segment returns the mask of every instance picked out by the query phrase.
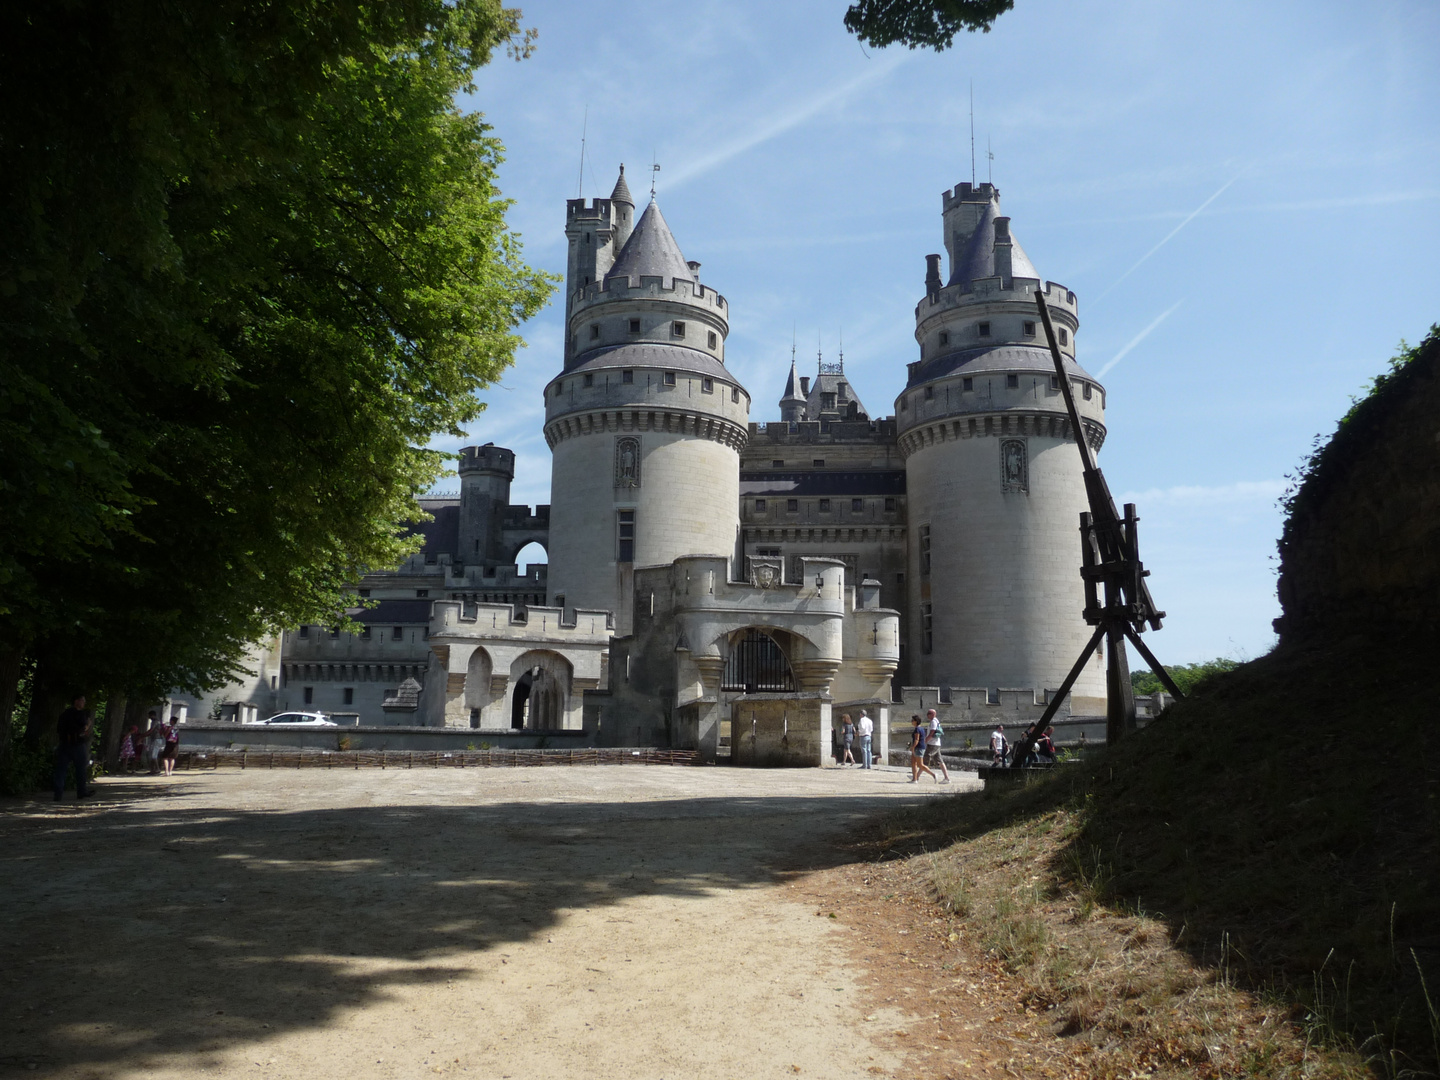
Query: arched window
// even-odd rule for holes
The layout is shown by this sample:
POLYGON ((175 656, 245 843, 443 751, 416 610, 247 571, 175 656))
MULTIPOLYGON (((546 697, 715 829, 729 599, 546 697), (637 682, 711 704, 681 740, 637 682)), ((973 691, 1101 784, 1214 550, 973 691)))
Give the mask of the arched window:
POLYGON ((732 636, 721 685, 721 690, 751 693, 764 692, 791 692, 795 690, 793 674, 786 655, 772 636, 757 628, 747 628, 732 636))

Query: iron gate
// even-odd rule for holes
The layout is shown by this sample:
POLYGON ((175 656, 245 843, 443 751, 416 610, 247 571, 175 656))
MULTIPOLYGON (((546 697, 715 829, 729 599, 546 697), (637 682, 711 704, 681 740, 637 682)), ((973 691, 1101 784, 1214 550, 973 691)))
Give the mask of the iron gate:
POLYGON ((732 640, 722 679, 722 690, 750 693, 765 692, 791 692, 795 690, 793 674, 784 652, 772 637, 758 629, 751 628, 740 632, 732 640))

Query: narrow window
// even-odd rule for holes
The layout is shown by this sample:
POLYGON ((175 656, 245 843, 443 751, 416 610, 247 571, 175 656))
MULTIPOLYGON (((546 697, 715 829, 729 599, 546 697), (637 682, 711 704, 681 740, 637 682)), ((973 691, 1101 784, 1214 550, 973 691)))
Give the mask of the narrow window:
POLYGON ((478 708, 471 708, 469 713, 470 723, 470 727, 473 729, 480 727, 481 710, 478 708))
POLYGON ((926 602, 921 605, 922 633, 921 637, 922 653, 929 654, 933 651, 933 611, 931 602, 926 602))
POLYGON ((303 702, 307 705, 313 704, 314 696, 314 687, 303 687, 303 702))
POLYGON ((836 407, 836 395, 833 393, 822 393, 822 409, 827 410, 834 410, 836 407))
POLYGON ((665 372, 663 376, 664 385, 671 386, 676 386, 676 376, 675 372, 665 372))
POLYGON ((363 625, 360 636, 362 640, 370 640, 372 636, 372 627, 368 625, 363 625))
POLYGON ((764 498, 756 498, 754 501, 754 510, 757 512, 765 512, 767 509, 767 500, 764 498))
POLYGON ((783 468, 785 464, 784 460, 777 459, 773 459, 771 463, 772 468, 783 468))
POLYGON ((1085 400, 1089 400, 1092 398, 1093 386, 1087 382, 1084 385, 1083 395, 1085 400))
POLYGON ((895 497, 885 497, 884 510, 888 513, 895 513, 897 504, 895 497))
POLYGON ((361 597, 369 597, 371 593, 371 590, 367 588, 363 588, 358 590, 358 595, 361 597))
POLYGON ((812 467, 819 468, 823 468, 825 465, 825 459, 812 459, 812 467))
POLYGON ((600 336, 600 326, 597 324, 590 324, 590 340, 598 340, 600 336))
POLYGON ((714 349, 717 348, 718 342, 718 335, 713 331, 709 331, 707 337, 707 344, 710 349, 714 349))
POLYGON ((939 344, 942 346, 947 346, 950 340, 948 332, 941 332, 939 335, 939 344))
POLYGON ((924 395, 925 400, 933 400, 934 396, 934 386, 925 386, 924 395))
POLYGON ((634 374, 632 370, 624 370, 621 374, 621 380, 622 384, 632 384, 634 380, 634 374))
POLYGON ((631 318, 629 321, 629 333, 639 333, 641 328, 641 321, 637 318, 631 318))
POLYGON ((428 598, 429 594, 429 589, 416 589, 416 598, 428 598))
POLYGON ((1033 321, 1027 320, 1023 322, 1023 334, 1027 337, 1035 337, 1036 333, 1036 323, 1033 321))
POLYGON ((738 403, 738 388, 732 386, 731 391, 731 399, 732 403, 738 403))
POLYGON ((583 375, 583 386, 588 388, 593 386, 593 382, 594 378, 593 373, 587 373, 583 375))
POLYGON ((1000 696, 1000 691, 998 687, 986 687, 986 705, 1001 705, 1000 696))
POLYGON ((1063 327, 1058 330, 1059 345, 1068 345, 1068 330, 1063 327))
POLYGON ((1006 379, 1007 388, 1019 388, 1019 379, 1018 374, 1007 374, 1006 379))
POLYGON ((908 397, 902 396, 900 400, 900 407, 902 412, 908 411, 908 397))
POLYGON ((563 390, 563 381, 557 381, 555 385, 555 396, 558 397, 562 396, 563 390))
POLYGON ((354 689, 349 687, 343 689, 343 704, 348 705, 353 705, 354 701, 354 689))
POLYGON ((403 640, 403 627, 399 626, 392 627, 392 640, 403 640))
POLYGON ((973 383, 974 383, 973 377, 965 377, 962 382, 962 392, 973 392, 974 387, 973 383))
POLYGON ((981 337, 990 337, 990 323, 987 321, 978 322, 978 335, 981 337))
POLYGON ((676 338, 684 338, 686 325, 684 321, 672 321, 672 336, 676 338))
POLYGON ((619 510, 617 514, 617 561, 624 563, 634 562, 635 522, 635 510, 619 510))
POLYGON ((863 512, 864 506, 864 500, 860 498, 852 498, 851 503, 851 509, 853 513, 858 513, 863 512))
POLYGON ((831 510, 831 500, 827 498, 821 498, 819 501, 819 511, 823 513, 829 513, 831 510))
POLYGON ((798 499, 788 499, 786 508, 788 513, 797 513, 799 509, 799 503, 798 499))
POLYGON ((1049 381, 1050 389, 1057 392, 1060 388, 1058 376, 1051 375, 1049 381))
POLYGON ((306 638, 309 636, 309 625, 299 627, 299 637, 306 638))
POLYGON ((701 383, 702 393, 714 393, 714 383, 712 378, 708 377, 702 377, 701 383))
POLYGON ((339 637, 339 627, 337 626, 331 628, 329 634, 330 638, 334 639, 339 637))
POLYGON ((919 534, 920 554, 920 568, 922 575, 929 575, 931 568, 931 526, 927 524, 920 526, 919 534))

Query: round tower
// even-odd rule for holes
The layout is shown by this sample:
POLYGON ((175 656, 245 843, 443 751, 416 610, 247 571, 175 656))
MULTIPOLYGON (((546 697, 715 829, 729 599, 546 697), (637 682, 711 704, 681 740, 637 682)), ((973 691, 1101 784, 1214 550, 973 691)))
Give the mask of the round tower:
POLYGON ((466 447, 461 450, 458 471, 460 482, 460 509, 457 541, 458 545, 457 558, 461 563, 498 565, 507 561, 501 545, 504 514, 509 504, 510 488, 514 475, 514 452, 487 442, 479 447, 466 447))
MULTIPOLYGON (((580 280, 567 280, 568 312, 564 371, 547 385, 545 437, 553 452, 548 583, 551 603, 615 611, 618 634, 631 632, 634 568, 667 564, 684 555, 733 555, 739 530, 739 453, 747 438, 749 394, 723 364, 729 311, 725 298, 698 281, 698 263, 686 262, 653 198, 617 254, 591 261, 587 253, 570 261, 581 265, 580 280), (608 264, 603 280, 585 280, 589 266, 608 264)), ((567 229, 573 248, 591 229, 567 229)), ((581 206, 587 220, 600 217, 581 206)))
MULTIPOLYGON (((1097 452, 1104 439, 1104 389, 1075 363, 1074 336, 1078 327, 1076 296, 1063 286, 1041 280, 999 211, 999 192, 992 185, 963 184, 943 195, 945 243, 950 259, 949 279, 941 284, 938 256, 927 256, 926 296, 916 307, 916 338, 921 350, 896 405, 899 445, 906 459, 909 557, 909 677, 919 685, 1040 690, 1058 687, 1089 639, 1079 567, 1079 514, 1088 509, 1079 458, 1033 294, 1043 288, 1087 439, 1097 452)), ((1072 690, 1072 712, 1105 712, 1105 669, 1098 653, 1072 690)))

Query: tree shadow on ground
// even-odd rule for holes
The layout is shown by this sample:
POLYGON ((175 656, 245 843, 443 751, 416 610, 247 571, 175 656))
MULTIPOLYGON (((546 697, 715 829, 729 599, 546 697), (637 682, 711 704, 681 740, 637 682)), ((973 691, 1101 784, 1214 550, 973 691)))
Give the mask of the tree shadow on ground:
POLYGON ((204 1056, 289 1031, 323 1028, 342 1012, 379 1001, 399 986, 478 977, 475 955, 540 938, 569 910, 619 904, 634 896, 691 897, 717 889, 768 885, 806 868, 847 861, 837 845, 803 841, 861 821, 892 801, 876 797, 726 797, 626 803, 591 802, 365 806, 288 812, 168 807, 153 798, 163 786, 137 783, 98 806, 21 802, 0 816, 0 876, 6 908, 4 964, 12 976, 0 990, 8 1035, 0 1066, 40 1067, 39 1075, 79 1068, 155 1067, 181 1053, 204 1056))

